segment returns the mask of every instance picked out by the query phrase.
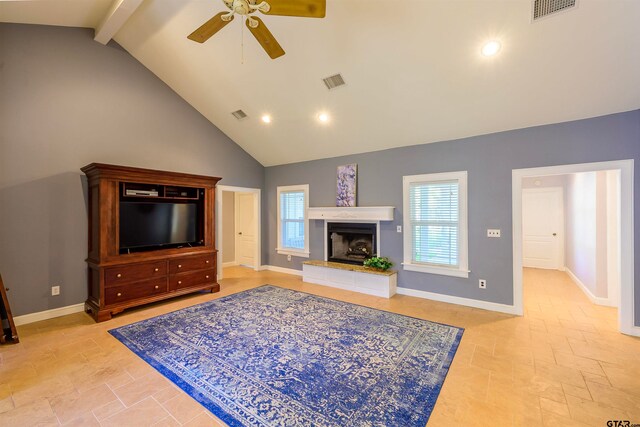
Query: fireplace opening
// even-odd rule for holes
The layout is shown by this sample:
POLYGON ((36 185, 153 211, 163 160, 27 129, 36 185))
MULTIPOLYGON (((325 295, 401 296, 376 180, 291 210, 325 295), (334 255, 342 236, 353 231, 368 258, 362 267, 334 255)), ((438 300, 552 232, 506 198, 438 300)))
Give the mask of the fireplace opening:
POLYGON ((365 260, 376 255, 377 242, 376 239, 377 228, 376 224, 366 223, 328 223, 327 228, 328 234, 327 239, 328 257, 327 261, 339 262, 344 263, 362 265, 365 260))

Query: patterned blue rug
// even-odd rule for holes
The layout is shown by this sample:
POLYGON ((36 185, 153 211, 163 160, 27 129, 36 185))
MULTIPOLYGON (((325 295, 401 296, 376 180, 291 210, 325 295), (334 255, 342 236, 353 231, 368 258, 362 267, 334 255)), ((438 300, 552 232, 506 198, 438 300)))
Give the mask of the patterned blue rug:
POLYGON ((268 285, 111 330, 111 334, 230 426, 409 426, 424 427, 432 411, 446 375, 463 333, 462 329, 268 285))

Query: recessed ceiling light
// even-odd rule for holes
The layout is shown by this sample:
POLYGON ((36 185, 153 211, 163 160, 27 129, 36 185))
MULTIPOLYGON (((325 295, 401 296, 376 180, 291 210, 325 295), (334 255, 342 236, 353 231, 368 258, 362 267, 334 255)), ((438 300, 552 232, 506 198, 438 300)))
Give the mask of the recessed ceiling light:
POLYGON ((492 56, 496 54, 500 51, 501 47, 501 44, 497 41, 489 41, 481 48, 482 55, 487 56, 487 57, 492 56))
POLYGON ((264 123, 271 123, 272 120, 270 115, 266 114, 262 116, 261 119, 264 123))
POLYGON ((318 116, 318 120, 323 123, 327 123, 329 120, 329 115, 326 113, 320 113, 318 116))

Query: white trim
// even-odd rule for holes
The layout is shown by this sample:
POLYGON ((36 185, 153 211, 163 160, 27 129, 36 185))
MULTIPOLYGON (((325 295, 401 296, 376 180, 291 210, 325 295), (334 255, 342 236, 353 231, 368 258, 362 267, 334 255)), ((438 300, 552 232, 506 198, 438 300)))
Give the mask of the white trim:
POLYGON ((239 265, 236 261, 232 261, 230 262, 222 263, 222 268, 232 267, 235 266, 239 265))
POLYGON ((293 249, 285 248, 287 249, 279 248, 275 248, 276 252, 281 255, 289 255, 298 257, 309 258, 310 254, 310 252, 306 251, 298 251, 293 249))
POLYGON ((431 274, 437 274, 450 276, 457 277, 468 278, 470 271, 468 270, 464 271, 457 268, 440 267, 433 265, 424 265, 413 263, 406 264, 402 262, 403 270, 412 271, 431 274))
POLYGON ((452 172, 404 176, 403 177, 403 261, 402 265, 404 270, 414 271, 426 273, 468 278, 469 269, 468 266, 468 219, 467 196, 467 171, 452 172), (454 181, 458 181, 459 213, 458 227, 459 237, 458 245, 459 247, 459 266, 456 268, 446 268, 439 266, 414 263, 412 259, 412 234, 410 212, 409 188, 411 183, 431 183, 439 181, 454 181))
POLYGON ((335 220, 333 221, 348 222, 344 220, 357 220, 373 222, 374 221, 392 221, 394 218, 394 206, 379 206, 377 207, 312 207, 308 209, 308 219, 335 220))
POLYGON ((634 192, 633 186, 634 166, 634 159, 624 160, 567 165, 512 170, 512 187, 513 261, 513 285, 514 305, 519 315, 523 313, 522 253, 522 178, 538 176, 556 175, 607 170, 620 170, 620 175, 620 267, 620 291, 618 303, 619 311, 619 328, 620 332, 631 335, 640 335, 640 327, 634 325, 634 221, 633 214, 634 192))
POLYGON ((310 253, 309 246, 309 184, 300 184, 302 185, 277 186, 277 238, 278 247, 276 249, 277 254, 286 255, 308 258, 310 253), (298 192, 301 191, 304 193, 304 249, 288 248, 282 246, 282 231, 280 207, 281 205, 280 197, 282 192, 298 192))
POLYGON ((263 270, 271 271, 281 273, 294 275, 298 276, 302 276, 303 272, 302 270, 298 270, 287 268, 277 266, 267 265, 262 265, 261 270, 265 271, 263 270))
POLYGON ((518 314, 514 306, 503 304, 454 296, 443 294, 417 290, 398 286, 397 291, 398 294, 421 298, 447 303, 454 304, 476 308, 504 313, 514 315, 518 314))
POLYGON ((47 310, 14 317, 14 322, 16 326, 23 325, 54 318, 71 314, 82 312, 84 311, 84 303, 81 303, 73 305, 47 310))
POLYGON ((608 298, 604 298, 595 296, 591 291, 570 269, 565 267, 565 271, 572 280, 583 292, 589 299, 593 303, 599 305, 614 307, 616 306, 615 303, 608 298))
MULTIPOLYGON (((224 266, 222 261, 223 257, 223 235, 222 231, 223 219, 223 204, 222 191, 232 192, 249 193, 254 193, 254 210, 256 221, 256 243, 255 241, 254 271, 258 271, 261 264, 261 241, 262 233, 261 229, 262 225, 261 208, 262 199, 261 194, 261 189, 257 188, 238 187, 234 186, 217 185, 215 199, 216 221, 216 229, 215 233, 216 241, 216 248, 218 249, 217 262, 217 266, 224 266)), ((223 268, 217 268, 217 279, 220 280, 223 278, 223 268)))

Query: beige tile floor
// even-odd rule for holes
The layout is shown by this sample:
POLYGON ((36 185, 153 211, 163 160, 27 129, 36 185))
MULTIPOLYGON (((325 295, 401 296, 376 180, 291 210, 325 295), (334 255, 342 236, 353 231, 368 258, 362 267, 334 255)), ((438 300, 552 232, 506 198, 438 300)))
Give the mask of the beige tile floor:
POLYGON ((198 404, 108 334, 108 329, 267 283, 466 328, 464 335, 428 426, 607 426, 606 421, 613 419, 640 423, 640 340, 616 333, 616 309, 592 305, 563 272, 525 269, 525 317, 517 317, 398 295, 389 300, 305 283, 299 277, 271 272, 257 272, 238 267, 226 269, 219 294, 199 294, 124 312, 108 322, 96 324, 84 312, 19 327, 21 344, 0 347, 0 426, 145 426, 218 426, 223 425, 198 404))

